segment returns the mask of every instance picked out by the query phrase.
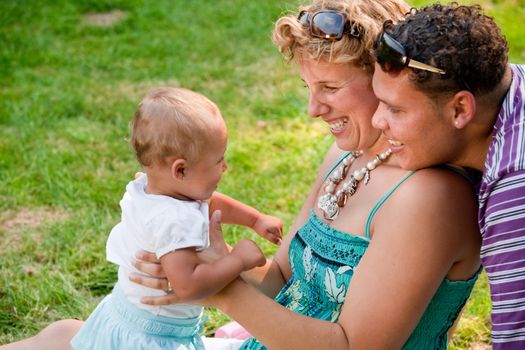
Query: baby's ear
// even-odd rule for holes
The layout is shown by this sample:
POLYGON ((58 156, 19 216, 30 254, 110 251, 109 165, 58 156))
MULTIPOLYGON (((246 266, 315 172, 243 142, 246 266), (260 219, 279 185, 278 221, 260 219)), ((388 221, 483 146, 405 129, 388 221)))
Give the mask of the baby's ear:
POLYGON ((173 178, 181 181, 185 179, 184 178, 186 174, 187 165, 187 161, 185 159, 179 158, 180 159, 176 159, 172 162, 171 169, 171 174, 173 178))

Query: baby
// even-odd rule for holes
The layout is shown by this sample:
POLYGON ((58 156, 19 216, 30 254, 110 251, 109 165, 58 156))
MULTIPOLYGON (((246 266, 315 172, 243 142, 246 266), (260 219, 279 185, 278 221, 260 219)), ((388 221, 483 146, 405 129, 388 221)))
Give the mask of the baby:
POLYGON ((162 295, 164 292, 139 285, 129 281, 129 274, 137 271, 132 264, 135 252, 141 249, 154 252, 159 259, 172 288, 183 300, 195 300, 217 293, 242 272, 265 264, 265 257, 252 240, 242 240, 235 245, 229 254, 212 263, 202 262, 197 253, 209 246, 208 227, 210 213, 220 209, 223 222, 248 226, 270 242, 279 243, 282 236, 282 224, 279 219, 266 215, 247 205, 215 191, 227 166, 224 156, 227 146, 227 131, 225 123, 217 106, 203 95, 181 88, 160 87, 147 94, 139 104, 132 126, 131 143, 137 158, 144 168, 145 174, 130 182, 120 203, 122 211, 121 221, 112 230, 107 242, 107 259, 118 265, 118 281, 113 290, 96 308, 71 343, 73 349, 204 349, 199 333, 201 327, 203 307, 186 304, 152 306, 139 303, 142 296, 162 295))

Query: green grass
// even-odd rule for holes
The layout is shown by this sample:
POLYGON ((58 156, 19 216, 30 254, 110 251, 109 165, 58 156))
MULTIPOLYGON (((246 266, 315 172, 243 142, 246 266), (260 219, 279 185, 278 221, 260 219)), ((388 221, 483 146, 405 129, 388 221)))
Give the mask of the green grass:
MULTIPOLYGON (((118 203, 125 185, 139 168, 127 144, 128 124, 139 98, 150 88, 159 85, 183 86, 203 93, 218 103, 229 127, 230 141, 227 157, 230 169, 218 189, 265 211, 281 217, 289 227, 313 180, 319 163, 331 140, 323 125, 306 117, 306 92, 293 69, 282 61, 270 40, 272 25, 281 13, 296 8, 295 1, 200 0, 196 1, 83 0, 73 1, 0 1, 0 344, 29 336, 54 320, 73 317, 86 318, 102 296, 109 292, 116 278, 116 268, 105 261, 105 240, 110 229, 119 219, 118 203), (109 27, 89 23, 88 14, 109 12, 122 19, 109 27)), ((490 307, 486 280, 484 276, 478 283, 458 328, 453 347, 462 349, 488 340, 490 307)), ((523 1, 484 2, 502 26, 511 43, 512 61, 525 62, 525 42, 517 27, 525 13, 523 1)), ((225 227, 226 239, 232 242, 244 235, 256 239, 268 255, 276 249, 241 227, 225 227)), ((209 309, 210 321, 205 325, 208 334, 228 318, 209 309)))

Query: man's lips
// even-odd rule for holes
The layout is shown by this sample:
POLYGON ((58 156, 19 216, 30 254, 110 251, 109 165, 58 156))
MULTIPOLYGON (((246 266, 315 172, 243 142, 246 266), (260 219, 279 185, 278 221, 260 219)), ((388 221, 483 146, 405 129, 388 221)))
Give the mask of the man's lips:
POLYGON ((400 147, 404 145, 402 142, 396 140, 390 139, 388 139, 389 144, 394 147, 400 147))

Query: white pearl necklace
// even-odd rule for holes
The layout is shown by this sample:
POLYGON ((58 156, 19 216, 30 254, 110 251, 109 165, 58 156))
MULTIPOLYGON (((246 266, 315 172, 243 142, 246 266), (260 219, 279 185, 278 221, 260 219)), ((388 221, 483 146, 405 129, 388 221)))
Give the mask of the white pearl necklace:
POLYGON ((340 165, 332 172, 323 185, 325 193, 318 198, 317 207, 322 210, 325 219, 331 221, 335 219, 339 213, 340 209, 345 206, 348 196, 352 196, 355 192, 360 181, 364 178, 365 186, 370 181, 370 172, 373 170, 390 156, 392 152, 390 148, 388 150, 378 155, 372 160, 367 163, 365 167, 356 170, 350 175, 348 180, 341 185, 340 189, 335 192, 337 186, 345 176, 352 163, 363 154, 363 151, 351 151, 348 156, 343 159, 340 165))

